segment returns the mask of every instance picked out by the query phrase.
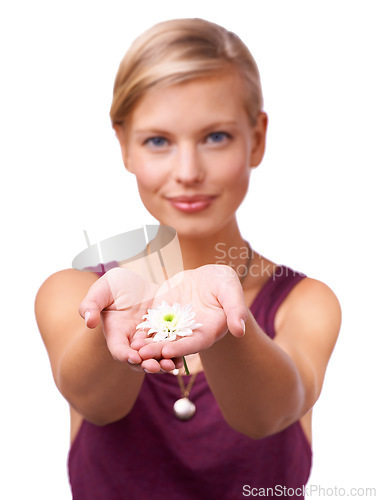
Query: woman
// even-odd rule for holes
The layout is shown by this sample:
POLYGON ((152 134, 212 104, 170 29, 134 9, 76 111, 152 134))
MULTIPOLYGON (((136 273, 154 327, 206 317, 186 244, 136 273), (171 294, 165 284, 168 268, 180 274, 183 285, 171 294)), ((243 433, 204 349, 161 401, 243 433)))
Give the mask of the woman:
POLYGON ((311 410, 320 393, 328 360, 335 344, 340 326, 340 304, 326 285, 273 262, 253 251, 240 233, 236 218, 237 210, 247 192, 251 169, 259 165, 264 155, 267 117, 262 110, 262 95, 257 67, 246 46, 233 34, 217 25, 198 19, 161 22, 136 40, 121 63, 115 82, 111 116, 126 168, 136 176, 140 196, 147 209, 163 225, 174 227, 179 238, 184 270, 160 286, 126 269, 113 269, 100 278, 96 273, 67 270, 54 274, 43 284, 36 298, 36 317, 49 355, 57 387, 70 404, 72 445, 68 464, 74 499, 145 498, 192 499, 211 498, 231 499, 251 495, 261 487, 266 494, 281 496, 285 487, 301 498, 311 467, 311 410), (191 304, 198 324, 191 335, 171 341, 155 342, 136 331, 148 309, 157 307, 164 301, 168 304, 191 304), (229 265, 219 266, 219 249, 229 265), (183 355, 192 375, 184 376, 183 355), (182 395, 184 408, 172 405, 182 395))

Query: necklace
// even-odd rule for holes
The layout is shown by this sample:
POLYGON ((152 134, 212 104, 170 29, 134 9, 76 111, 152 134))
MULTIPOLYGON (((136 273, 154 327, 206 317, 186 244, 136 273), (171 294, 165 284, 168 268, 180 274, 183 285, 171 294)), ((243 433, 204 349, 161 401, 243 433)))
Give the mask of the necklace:
POLYGON ((178 373, 177 378, 180 388, 182 397, 175 402, 173 408, 174 413, 177 418, 181 420, 188 420, 192 418, 196 412, 196 407, 194 403, 189 399, 189 395, 192 388, 194 384, 197 374, 193 374, 190 379, 187 385, 185 386, 182 375, 178 373))
MULTIPOLYGON (((196 411, 196 407, 194 403, 189 399, 190 392, 194 384, 197 374, 198 373, 193 374, 190 379, 187 385, 185 386, 183 378, 181 374, 177 372, 177 379, 181 392, 181 398, 176 401, 173 406, 173 411, 175 416, 180 420, 185 421, 191 419, 195 415, 196 411)), ((239 274, 240 283, 242 284, 248 274, 251 263, 253 256, 253 251, 251 247, 248 242, 245 242, 248 248, 248 254, 245 266, 246 271, 241 277, 239 274)))

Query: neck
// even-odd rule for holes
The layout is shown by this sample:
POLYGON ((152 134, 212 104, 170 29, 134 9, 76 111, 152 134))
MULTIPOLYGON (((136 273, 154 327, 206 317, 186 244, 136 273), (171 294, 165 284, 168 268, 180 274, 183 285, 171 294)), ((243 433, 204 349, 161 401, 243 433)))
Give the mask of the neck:
POLYGON ((200 238, 194 238, 186 236, 178 235, 183 261, 184 269, 194 269, 207 264, 225 264, 230 265, 235 268, 240 264, 245 262, 247 249, 245 241, 242 237, 236 222, 232 227, 215 234, 210 235, 200 238))

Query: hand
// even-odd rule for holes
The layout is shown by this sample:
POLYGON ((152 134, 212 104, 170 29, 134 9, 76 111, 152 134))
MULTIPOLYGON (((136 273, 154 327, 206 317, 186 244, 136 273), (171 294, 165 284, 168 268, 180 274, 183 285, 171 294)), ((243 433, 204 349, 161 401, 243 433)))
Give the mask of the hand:
POLYGON ((132 271, 120 268, 116 268, 107 272, 91 286, 86 296, 80 305, 79 310, 80 315, 85 318, 88 328, 95 328, 101 320, 104 334, 108 348, 114 359, 121 361, 128 361, 132 364, 138 365, 142 361, 137 351, 131 348, 130 344, 136 331, 136 327, 141 321, 142 316, 147 312, 147 308, 151 306, 158 286, 146 280, 132 271))
POLYGON ((246 321, 248 314, 248 310, 245 304, 243 292, 238 275, 229 266, 207 265, 193 270, 183 271, 167 281, 160 287, 155 296, 152 307, 156 307, 164 300, 170 304, 177 302, 183 305, 191 303, 196 314, 195 321, 202 324, 189 336, 179 338, 173 341, 154 342, 152 338, 147 338, 145 333, 137 333, 130 346, 137 351, 145 366, 148 361, 148 371, 156 372, 160 370, 159 361, 163 358, 180 358, 185 355, 193 354, 209 348, 216 342, 223 338, 228 331, 236 337, 242 337, 245 331, 242 321, 246 321))

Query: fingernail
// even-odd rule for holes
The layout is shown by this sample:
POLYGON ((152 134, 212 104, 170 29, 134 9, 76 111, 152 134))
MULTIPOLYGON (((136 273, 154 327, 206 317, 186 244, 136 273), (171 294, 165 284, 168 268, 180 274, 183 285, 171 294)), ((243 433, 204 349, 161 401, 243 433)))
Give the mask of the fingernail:
POLYGON ((145 373, 150 374, 154 372, 149 371, 148 370, 144 368, 145 369, 143 369, 145 373))
POLYGON ((131 364, 136 364, 134 361, 129 358, 128 359, 127 361, 131 364))
POLYGON ((90 317, 90 311, 86 311, 85 314, 85 323, 87 327, 87 323, 90 317))
POLYGON ((242 318, 241 321, 240 320, 243 330, 243 331, 245 335, 246 325, 245 327, 245 322, 242 318))

